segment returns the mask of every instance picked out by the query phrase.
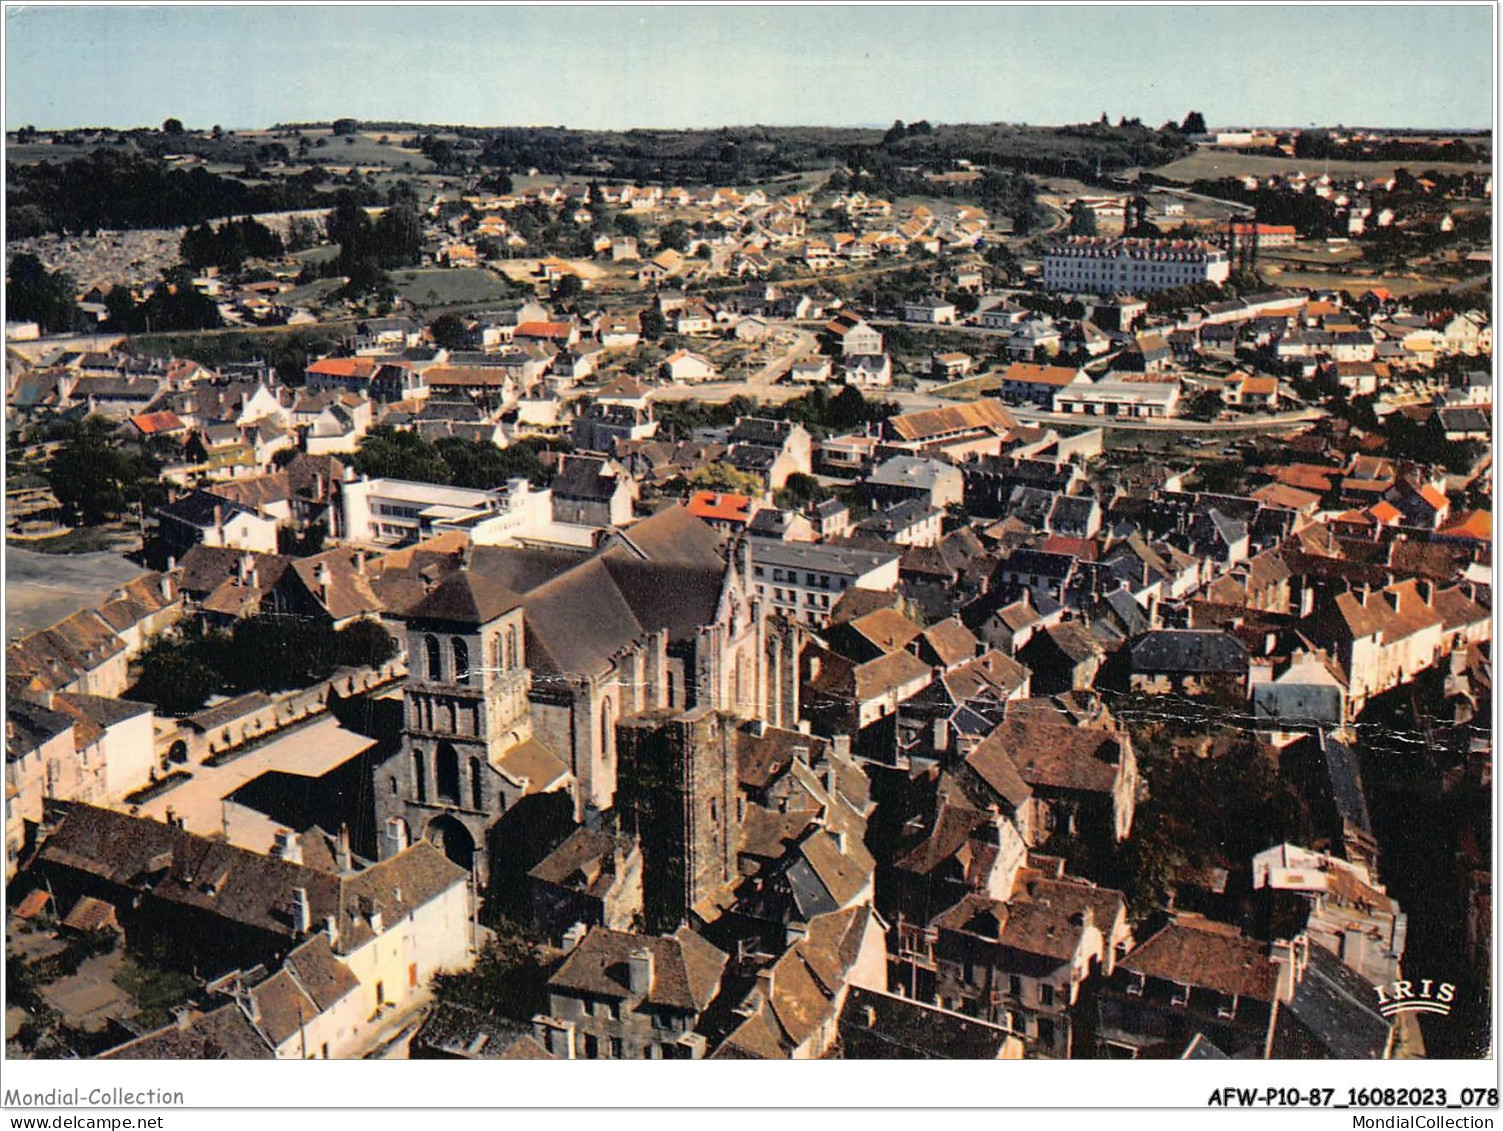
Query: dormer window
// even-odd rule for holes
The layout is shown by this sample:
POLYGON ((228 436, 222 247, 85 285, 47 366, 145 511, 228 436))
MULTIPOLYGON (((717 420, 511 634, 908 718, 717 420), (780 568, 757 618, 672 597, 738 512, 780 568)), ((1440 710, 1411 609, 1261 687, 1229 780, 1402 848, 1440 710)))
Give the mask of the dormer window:
POLYGON ((1178 1007, 1188 1007, 1190 992, 1190 986, 1179 983, 1172 983, 1170 998, 1170 1005, 1178 1007))
POLYGON ((1126 993, 1130 996, 1143 996, 1146 984, 1146 978, 1142 973, 1134 972, 1129 974, 1129 978, 1126 988, 1126 993))
POLYGON ((1229 1020, 1235 1016, 1239 1001, 1239 994, 1223 994, 1218 1004, 1217 1011, 1217 1017, 1229 1020))

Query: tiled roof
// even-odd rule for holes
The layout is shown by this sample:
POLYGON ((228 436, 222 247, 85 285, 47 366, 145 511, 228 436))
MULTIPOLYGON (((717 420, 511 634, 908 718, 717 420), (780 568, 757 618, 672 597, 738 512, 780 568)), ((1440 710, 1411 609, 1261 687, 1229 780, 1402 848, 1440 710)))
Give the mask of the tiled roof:
POLYGON ((1130 972, 1194 987, 1266 1002, 1274 1000, 1278 970, 1271 960, 1267 944, 1247 937, 1233 926, 1182 913, 1126 956, 1119 965, 1130 972))

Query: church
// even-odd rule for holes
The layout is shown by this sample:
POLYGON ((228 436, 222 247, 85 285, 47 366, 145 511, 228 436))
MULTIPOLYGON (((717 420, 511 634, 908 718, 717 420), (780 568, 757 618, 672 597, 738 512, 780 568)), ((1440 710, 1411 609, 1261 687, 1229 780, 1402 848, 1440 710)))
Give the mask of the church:
POLYGON ((644 712, 706 710, 791 727, 798 721, 797 627, 771 615, 754 587, 748 544, 723 545, 719 534, 679 506, 613 532, 589 556, 492 546, 413 548, 382 570, 377 584, 390 612, 402 622, 408 660, 401 747, 375 770, 375 798, 385 854, 417 839, 432 840, 486 884, 491 870, 493 830, 503 814, 531 795, 568 792, 576 821, 597 826, 614 807, 617 793, 616 724, 644 712))

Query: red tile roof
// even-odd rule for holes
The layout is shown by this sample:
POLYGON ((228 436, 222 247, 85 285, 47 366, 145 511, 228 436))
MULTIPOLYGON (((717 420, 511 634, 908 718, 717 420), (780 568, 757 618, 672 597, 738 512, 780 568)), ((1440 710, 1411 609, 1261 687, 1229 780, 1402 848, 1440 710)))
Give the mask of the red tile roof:
POLYGON ((746 495, 711 491, 697 491, 692 494, 688 503, 688 511, 695 517, 706 520, 721 520, 737 522, 748 522, 751 516, 750 509, 751 497, 746 495))
POLYGON ((130 418, 131 423, 144 435, 162 434, 186 428, 181 419, 172 410, 138 414, 130 418))

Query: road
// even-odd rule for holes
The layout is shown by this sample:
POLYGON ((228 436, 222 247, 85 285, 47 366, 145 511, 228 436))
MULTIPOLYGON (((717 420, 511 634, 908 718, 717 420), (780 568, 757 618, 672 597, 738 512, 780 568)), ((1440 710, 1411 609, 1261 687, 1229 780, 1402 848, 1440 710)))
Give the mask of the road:
POLYGON ((1247 415, 1227 420, 1197 421, 1184 418, 1160 419, 1132 419, 1055 413, 1008 405, 1011 412, 1023 423, 1050 425, 1068 425, 1142 431, 1172 431, 1188 433, 1233 433, 1247 431, 1279 431, 1306 426, 1326 417, 1325 411, 1318 408, 1307 408, 1285 413, 1247 415))

